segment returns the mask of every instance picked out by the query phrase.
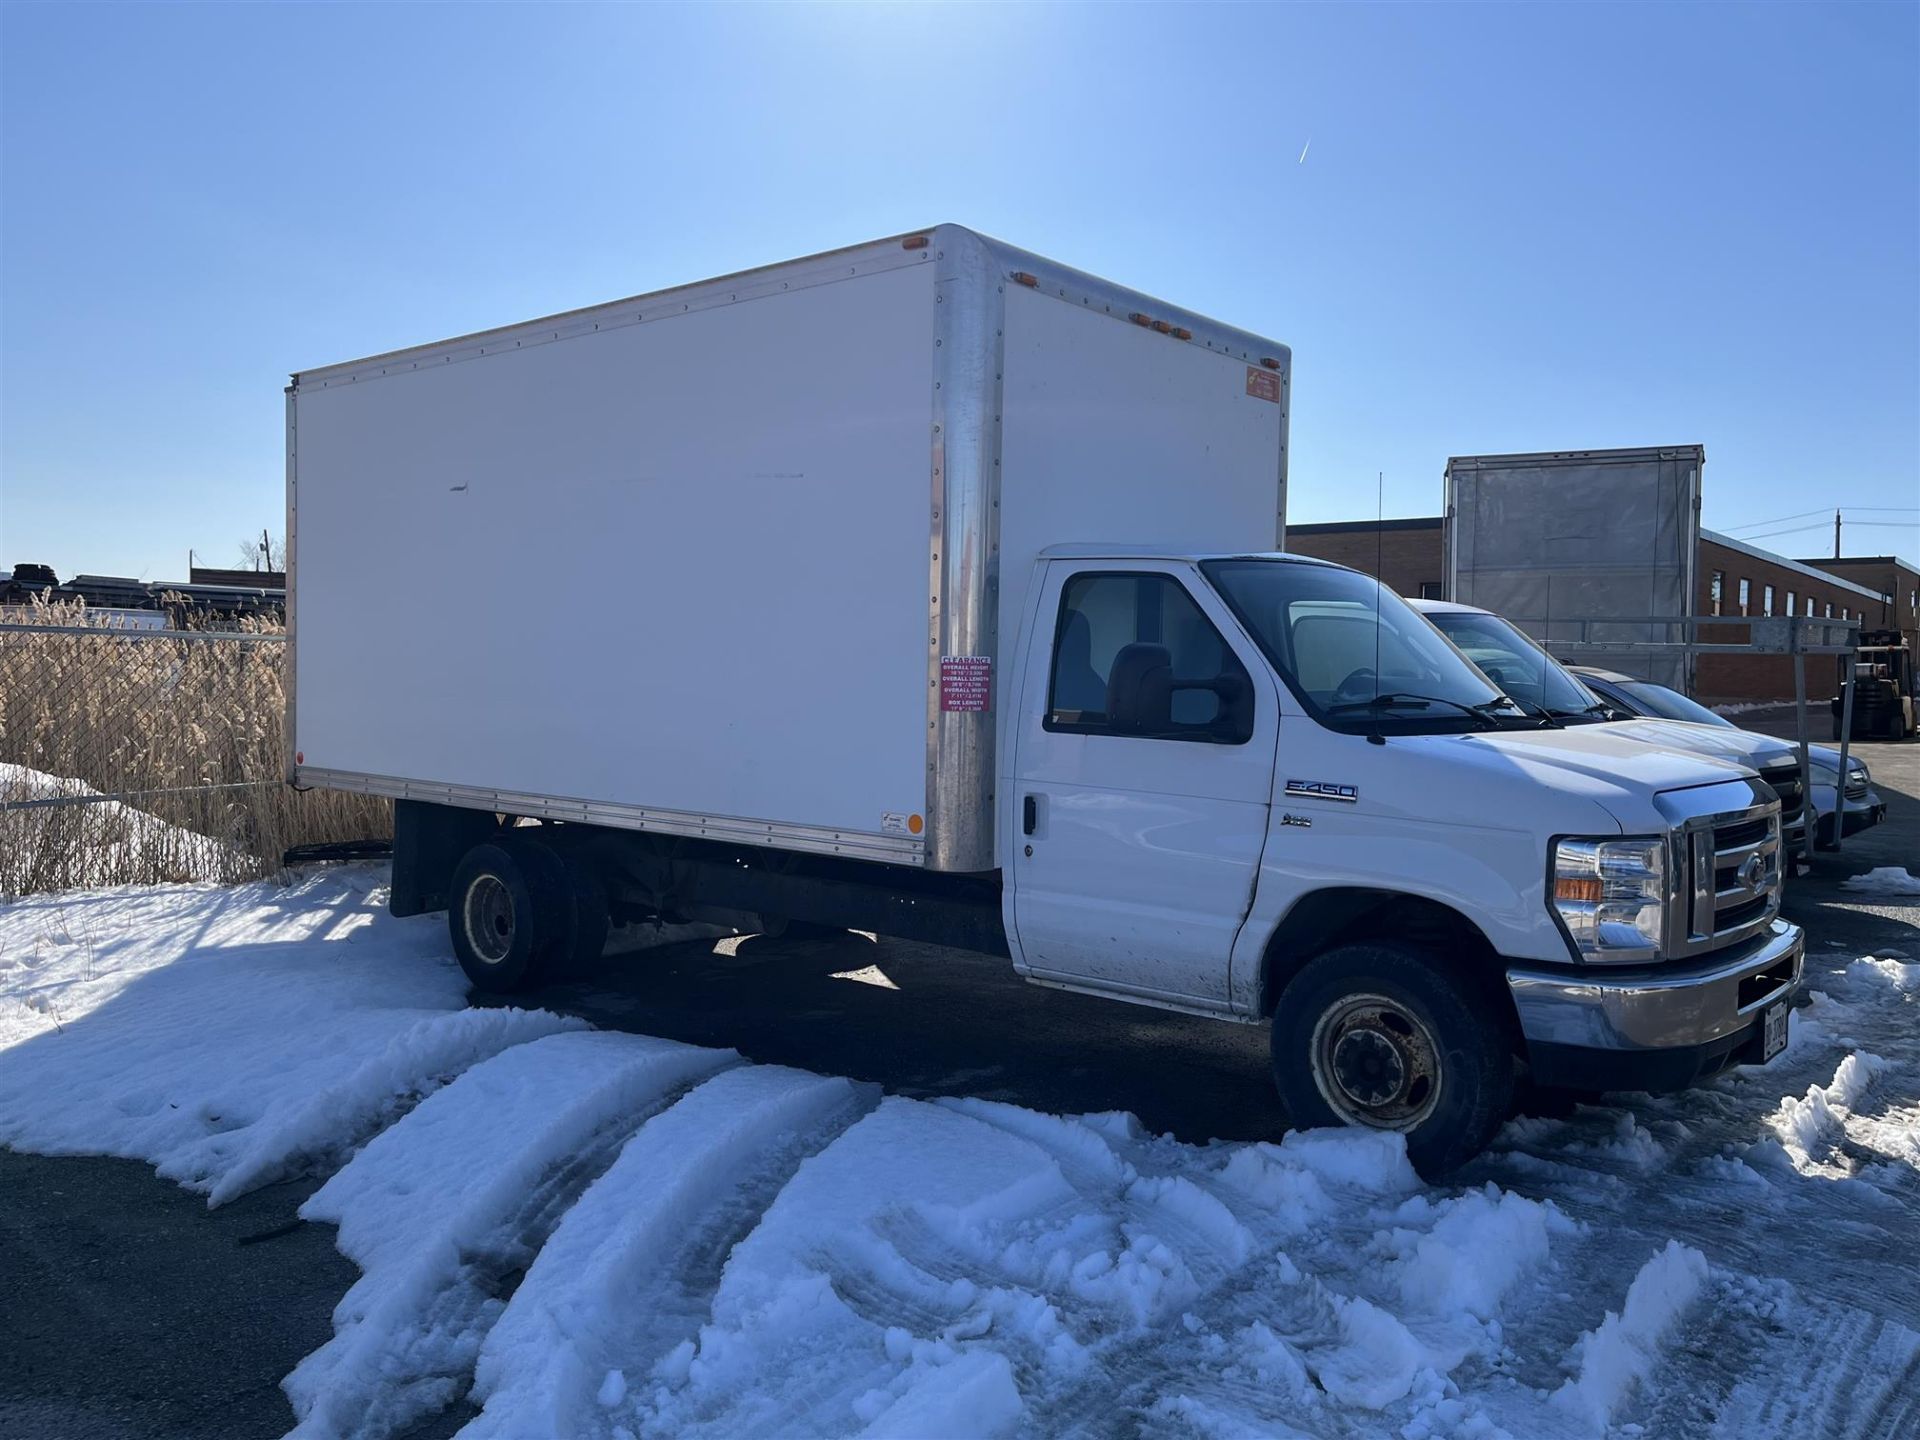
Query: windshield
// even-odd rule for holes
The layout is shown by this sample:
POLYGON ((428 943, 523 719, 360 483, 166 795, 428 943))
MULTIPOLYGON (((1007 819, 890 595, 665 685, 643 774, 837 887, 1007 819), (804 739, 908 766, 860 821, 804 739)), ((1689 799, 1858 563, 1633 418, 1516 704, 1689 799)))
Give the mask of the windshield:
POLYGON ((1637 680, 1613 682, 1635 705, 1646 713, 1673 720, 1735 728, 1731 721, 1681 694, 1659 684, 1637 680))
POLYGON ((1595 722, 1605 719, 1603 702, 1512 623, 1497 615, 1471 611, 1438 611, 1425 616, 1501 689, 1525 706, 1565 721, 1595 722))
POLYGON ((1324 726, 1346 732, 1433 733, 1498 728, 1527 723, 1519 710, 1402 600, 1369 576, 1329 566, 1247 558, 1204 562, 1201 569, 1245 625, 1297 698, 1324 726))

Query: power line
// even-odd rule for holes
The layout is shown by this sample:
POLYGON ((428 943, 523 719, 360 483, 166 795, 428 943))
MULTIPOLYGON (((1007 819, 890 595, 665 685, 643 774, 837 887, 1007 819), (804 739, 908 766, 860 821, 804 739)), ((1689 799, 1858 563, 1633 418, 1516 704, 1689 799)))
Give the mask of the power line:
MULTIPOLYGON (((1824 530, 1826 525, 1821 523, 1734 537, 1747 543, 1761 539, 1803 533, 1812 530, 1824 530)), ((1907 529, 1920 528, 1920 521, 1873 522, 1859 521, 1847 521, 1848 528, 1890 528, 1907 529)))
POLYGON ((1831 507, 1822 508, 1773 518, 1766 520, 1729 527, 1729 531, 1761 528, 1788 520, 1798 519, 1806 516, 1826 514, 1831 507))
MULTIPOLYGON (((1920 507, 1862 506, 1839 504, 1818 509, 1727 527, 1726 533, 1755 530, 1814 515, 1826 515, 1835 510, 1846 512, 1920 514, 1920 507)), ((1814 525, 1800 528, 1820 528, 1814 525)))

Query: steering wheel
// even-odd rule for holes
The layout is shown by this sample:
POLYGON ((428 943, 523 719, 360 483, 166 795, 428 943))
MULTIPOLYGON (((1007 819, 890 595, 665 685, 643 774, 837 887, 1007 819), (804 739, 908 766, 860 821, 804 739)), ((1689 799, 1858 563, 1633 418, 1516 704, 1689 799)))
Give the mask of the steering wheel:
POLYGON ((1375 671, 1368 666, 1353 670, 1335 689, 1332 697, 1333 703, 1349 703, 1369 699, 1377 692, 1378 686, 1375 671))

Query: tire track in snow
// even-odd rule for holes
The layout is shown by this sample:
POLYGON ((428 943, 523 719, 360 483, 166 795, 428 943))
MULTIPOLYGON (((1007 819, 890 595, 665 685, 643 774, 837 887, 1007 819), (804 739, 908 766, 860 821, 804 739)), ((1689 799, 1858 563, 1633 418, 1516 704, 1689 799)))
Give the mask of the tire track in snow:
POLYGON ((1567 1121, 1516 1121, 1503 1136, 1511 1148, 1475 1167, 1522 1194, 1547 1189, 1567 1212, 1592 1224, 1592 1238, 1568 1251, 1569 1292, 1523 1317, 1532 1340, 1516 1376, 1541 1387, 1551 1383, 1552 1339, 1596 1322, 1575 1297, 1603 1293, 1623 1247, 1676 1239, 1707 1254, 1714 1268, 1713 1300, 1682 1325, 1672 1348, 1625 1415, 1649 1414, 1652 1433, 1704 1433, 1720 1415, 1725 1436, 1901 1436, 1857 1397, 1881 1393, 1883 1371, 1858 1369, 1852 1356, 1863 1347, 1882 1346, 1906 1386, 1888 1389, 1889 1415, 1913 1407, 1911 1345, 1920 1323, 1920 1195, 1901 1113, 1879 1120, 1895 1069, 1859 1056, 1882 1045, 1895 1055, 1911 1049, 1914 1002, 1885 979, 1884 966, 1855 960, 1841 970, 1809 979, 1849 999, 1819 993, 1783 1064, 1735 1070, 1707 1087, 1671 1097, 1637 1097, 1609 1107, 1583 1107, 1567 1121), (1793 1252, 1816 1247, 1823 1263, 1809 1267, 1793 1252))
POLYGON ((619 1140, 693 1084, 739 1062, 737 1054, 613 1032, 576 1031, 527 1042, 475 1066, 378 1136, 301 1208, 302 1217, 338 1223, 338 1245, 364 1272, 335 1310, 335 1338, 305 1358, 283 1384, 300 1420, 294 1436, 378 1438, 455 1400, 465 1387, 483 1337, 503 1307, 499 1295, 534 1257, 560 1214, 611 1159, 619 1140), (448 1177, 465 1182, 450 1194, 448 1177))
POLYGON ((484 1411, 461 1432, 463 1440, 545 1434, 588 1435, 608 1423, 601 1394, 623 1395, 629 1378, 642 1379, 660 1359, 695 1333, 733 1245, 750 1231, 805 1158, 825 1146, 878 1101, 879 1088, 775 1066, 745 1066, 709 1079, 643 1125, 555 1229, 483 1344, 476 1366, 474 1396, 484 1411))

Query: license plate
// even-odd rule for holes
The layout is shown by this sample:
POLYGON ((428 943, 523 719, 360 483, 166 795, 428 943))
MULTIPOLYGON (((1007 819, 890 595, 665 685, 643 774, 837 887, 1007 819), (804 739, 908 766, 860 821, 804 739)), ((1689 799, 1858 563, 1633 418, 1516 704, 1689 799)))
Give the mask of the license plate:
POLYGON ((1784 1001, 1768 1007, 1764 1013, 1763 1026, 1763 1046, 1762 1063, 1768 1062, 1785 1048, 1788 1036, 1788 1006, 1784 1001))

